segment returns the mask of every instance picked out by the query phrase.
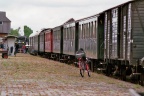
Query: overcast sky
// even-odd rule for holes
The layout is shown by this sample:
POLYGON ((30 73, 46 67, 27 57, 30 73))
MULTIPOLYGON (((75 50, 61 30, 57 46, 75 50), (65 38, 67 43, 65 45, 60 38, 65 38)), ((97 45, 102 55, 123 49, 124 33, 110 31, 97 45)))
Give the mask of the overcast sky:
POLYGON ((7 16, 11 21, 11 28, 13 28, 15 29, 22 26, 26 25, 31 28, 35 33, 35 31, 39 31, 43 28, 52 28, 59 25, 63 24, 66 21, 71 18, 74 18, 75 20, 93 15, 103 11, 109 8, 116 6, 125 2, 129 1, 131 0, 0 0, 0 11, 5 11, 7 16))

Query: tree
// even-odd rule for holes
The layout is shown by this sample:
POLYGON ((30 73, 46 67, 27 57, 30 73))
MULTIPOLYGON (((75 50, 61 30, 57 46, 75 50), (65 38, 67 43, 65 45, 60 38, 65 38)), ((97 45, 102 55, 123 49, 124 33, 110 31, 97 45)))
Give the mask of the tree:
POLYGON ((25 24, 24 29, 24 36, 29 37, 31 33, 32 35, 33 31, 33 30, 27 26, 25 24))
POLYGON ((19 32, 20 28, 20 27, 16 29, 11 29, 11 32, 8 34, 16 36, 20 36, 19 32))

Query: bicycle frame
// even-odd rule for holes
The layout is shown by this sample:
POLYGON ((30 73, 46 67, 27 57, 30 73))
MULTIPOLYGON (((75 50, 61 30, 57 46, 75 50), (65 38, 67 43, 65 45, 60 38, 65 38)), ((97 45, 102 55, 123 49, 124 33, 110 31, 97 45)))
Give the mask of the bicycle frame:
POLYGON ((87 72, 89 77, 90 77, 89 68, 89 67, 88 63, 80 58, 78 58, 78 65, 80 70, 80 74, 83 78, 84 76, 84 72, 86 69, 87 72))

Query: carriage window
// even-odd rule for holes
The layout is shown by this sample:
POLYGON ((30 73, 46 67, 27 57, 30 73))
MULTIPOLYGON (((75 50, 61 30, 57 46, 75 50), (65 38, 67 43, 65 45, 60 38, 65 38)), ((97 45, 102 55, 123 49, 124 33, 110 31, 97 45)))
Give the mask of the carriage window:
POLYGON ((80 29, 81 25, 79 25, 78 30, 78 38, 82 37, 80 36, 80 32, 81 30, 80 29))
POLYGON ((74 27, 72 27, 72 30, 71 39, 73 39, 74 29, 74 27))
POLYGON ((88 39, 90 37, 89 28, 89 22, 87 26, 88 26, 88 39))
POLYGON ((57 40, 59 40, 59 35, 60 35, 58 31, 57 32, 57 40))
POLYGON ((65 28, 63 31, 63 39, 65 39, 65 28))
POLYGON ((91 23, 89 23, 89 29, 90 39, 91 37, 91 23))
POLYGON ((55 40, 57 40, 57 31, 55 34, 55 40))
POLYGON ((89 26, 88 28, 89 24, 88 22, 86 25, 86 38, 90 37, 89 36, 89 26))
POLYGON ((85 25, 85 38, 87 38, 87 22, 85 25))
POLYGON ((93 36, 93 22, 91 22, 91 39, 93 36))
POLYGON ((67 38, 69 41, 70 37, 70 33, 71 31, 69 26, 67 34, 67 38))
POLYGON ((91 36, 90 31, 90 23, 88 23, 88 28, 89 38, 91 36))
POLYGON ((61 33, 58 29, 59 36, 58 40, 59 39, 60 41, 61 33))
POLYGON ((83 28, 82 35, 83 35, 82 38, 84 38, 85 26, 83 23, 83 27, 82 30, 83 28))
POLYGON ((68 38, 71 39, 71 32, 72 34, 71 26, 69 29, 68 38))
POLYGON ((95 20, 94 25, 94 29, 93 34, 94 38, 96 38, 97 32, 97 22, 95 20))
POLYGON ((82 34, 83 34, 82 38, 84 38, 85 32, 85 24, 83 24, 83 29, 82 34))
MULTIPOLYGON (((55 41, 56 39, 56 30, 53 34, 54 38, 55 41)), ((48 35, 47 34, 47 36, 48 36, 48 35)), ((48 40, 48 37, 47 38, 48 40)))
POLYGON ((84 25, 82 23, 82 29, 81 33, 82 35, 82 40, 84 36, 84 34, 83 36, 84 32, 84 25))
POLYGON ((84 39, 86 36, 86 24, 84 24, 84 39))
POLYGON ((65 27, 64 38, 66 41, 66 29, 65 27))
POLYGON ((72 27, 71 31, 72 29, 71 38, 72 40, 73 38, 74 31, 73 28, 75 27, 72 27))
POLYGON ((75 32, 74 27, 72 27, 72 39, 74 39, 74 34, 75 32))
POLYGON ((69 26, 67 35, 68 41, 70 38, 70 33, 71 31, 69 26))
POLYGON ((74 26, 73 28, 74 32, 73 35, 73 39, 75 39, 75 35, 76 31, 74 26))
POLYGON ((65 27, 64 34, 64 39, 66 39, 66 29, 65 27))
POLYGON ((60 35, 59 36, 59 41, 61 38, 61 32, 62 31, 58 30, 60 35))
POLYGON ((85 25, 85 38, 87 38, 87 22, 85 25))
POLYGON ((68 32, 68 28, 66 28, 66 41, 68 38, 67 34, 68 32))
POLYGON ((74 39, 74 35, 75 31, 74 29, 75 27, 76 26, 72 27, 73 32, 72 35, 72 39, 74 39))
POLYGON ((69 29, 67 28, 66 37, 68 41, 68 37, 69 29))
POLYGON ((71 38, 70 35, 72 31, 71 32, 71 27, 69 27, 68 38, 69 40, 71 38))
POLYGON ((56 32, 56 41, 58 37, 58 35, 57 30, 56 32))
POLYGON ((66 30, 64 28, 63 35, 63 39, 65 39, 66 30))
POLYGON ((65 33, 64 31, 65 38, 66 40, 66 33, 67 29, 65 27, 65 33))
POLYGON ((55 34, 55 40, 57 40, 57 31, 55 34))
POLYGON ((69 38, 70 39, 72 39, 72 31, 73 33, 72 27, 70 27, 69 38))

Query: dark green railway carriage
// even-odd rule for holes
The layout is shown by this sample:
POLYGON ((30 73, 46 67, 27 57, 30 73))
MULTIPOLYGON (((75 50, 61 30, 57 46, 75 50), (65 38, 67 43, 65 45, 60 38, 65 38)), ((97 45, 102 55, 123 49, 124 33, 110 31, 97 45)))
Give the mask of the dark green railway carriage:
POLYGON ((75 39, 76 41, 75 34, 75 21, 72 19, 69 20, 69 21, 63 24, 63 54, 65 55, 69 55, 71 59, 74 59, 75 57, 74 58, 75 54, 75 39))
POLYGON ((105 51, 104 55, 105 59, 109 62, 118 61, 124 61, 123 64, 128 64, 135 65, 137 59, 142 59, 140 58, 144 57, 144 6, 144 1, 142 0, 133 0, 112 8, 107 10, 103 12, 105 15, 105 26, 104 24, 105 32, 105 51))
POLYGON ((143 77, 143 72, 142 74, 143 69, 142 66, 144 66, 144 65, 139 65, 139 63, 138 61, 144 57, 144 6, 144 1, 142 0, 134 0, 127 2, 115 7, 109 9, 103 12, 104 16, 104 39, 105 37, 104 44, 104 58, 108 65, 107 68, 107 73, 108 75, 113 74, 113 76, 115 72, 122 78, 120 79, 126 80, 126 76, 130 76, 131 79, 134 78, 134 80, 137 80, 142 83, 144 80, 142 79, 143 77), (113 70, 114 68, 114 72, 113 70))
POLYGON ((102 14, 101 16, 97 15, 94 15, 92 16, 78 20, 77 19, 76 26, 76 35, 77 39, 76 43, 77 45, 76 50, 81 49, 79 48, 83 48, 86 53, 86 58, 87 56, 90 60, 91 59, 93 65, 91 66, 93 66, 101 60, 105 59, 104 58, 104 54, 103 56, 104 50, 104 27, 103 29, 104 25, 104 17, 102 14))

